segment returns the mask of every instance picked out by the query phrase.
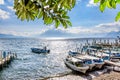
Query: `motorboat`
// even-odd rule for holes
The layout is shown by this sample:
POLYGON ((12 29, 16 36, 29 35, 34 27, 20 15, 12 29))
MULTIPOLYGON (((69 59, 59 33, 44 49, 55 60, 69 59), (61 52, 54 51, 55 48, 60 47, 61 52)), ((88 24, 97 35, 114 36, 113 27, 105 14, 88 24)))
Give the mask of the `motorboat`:
POLYGON ((69 57, 71 56, 67 57, 64 61, 67 66, 71 69, 75 71, 81 72, 82 73, 86 73, 86 72, 89 68, 89 66, 85 64, 83 60, 77 59, 73 57, 69 57))
MULTIPOLYGON (((104 63, 103 59, 99 57, 100 58, 87 54, 91 52, 86 52, 82 50, 81 54, 80 52, 75 52, 69 51, 68 55, 69 53, 69 56, 72 56, 78 59, 83 60, 84 60, 85 63, 89 66, 89 70, 91 70, 95 67, 100 69, 104 64, 104 63)), ((88 51, 88 49, 85 50, 88 51)), ((90 51, 90 50, 89 49, 89 51, 90 51)))
POLYGON ((108 51, 110 50, 105 50, 104 53, 111 54, 111 58, 116 59, 120 59, 120 52, 118 51, 112 50, 108 51))
POLYGON ((31 48, 32 52, 37 53, 50 53, 50 52, 49 48, 48 50, 45 48, 42 49, 38 48, 31 48))
POLYGON ((76 58, 84 61, 86 65, 87 64, 89 66, 89 70, 91 70, 95 67, 96 68, 100 68, 98 69, 103 68, 101 67, 105 64, 103 60, 103 59, 98 58, 93 56, 91 56, 87 54, 86 55, 82 55, 76 56, 74 57, 76 58))
POLYGON ((68 53, 69 56, 75 56, 80 54, 80 52, 70 51, 68 53))

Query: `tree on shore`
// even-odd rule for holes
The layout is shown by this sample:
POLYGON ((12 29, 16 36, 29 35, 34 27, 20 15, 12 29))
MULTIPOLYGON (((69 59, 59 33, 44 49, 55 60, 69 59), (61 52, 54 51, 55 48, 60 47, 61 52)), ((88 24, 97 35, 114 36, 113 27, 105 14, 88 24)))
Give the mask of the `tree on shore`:
MULTIPOLYGON (((16 12, 14 13, 17 15, 18 19, 21 19, 22 21, 25 20, 29 21, 32 20, 34 21, 36 19, 43 19, 44 23, 44 24, 48 25, 49 24, 55 23, 55 27, 58 28, 58 27, 61 23, 65 29, 66 28, 69 26, 72 26, 72 24, 69 19, 70 19, 70 18, 67 13, 68 13, 69 10, 70 12, 75 5, 76 4, 76 0, 14 0, 14 8, 16 12)), ((104 12, 105 8, 107 7, 111 9, 116 9, 117 4, 120 4, 120 0, 94 0, 94 3, 100 3, 99 9, 100 7, 101 12, 104 12)), ((115 19, 117 22, 120 18, 120 13, 119 11, 115 19)))

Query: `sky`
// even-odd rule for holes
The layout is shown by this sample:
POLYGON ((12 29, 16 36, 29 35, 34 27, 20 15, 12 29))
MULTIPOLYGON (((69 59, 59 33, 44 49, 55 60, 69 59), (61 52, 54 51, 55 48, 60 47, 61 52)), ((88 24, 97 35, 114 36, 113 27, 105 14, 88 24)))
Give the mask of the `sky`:
POLYGON ((103 12, 105 13, 100 12, 99 8, 99 4, 95 4, 94 5, 93 0, 77 0, 75 7, 67 14, 70 16, 70 20, 72 23, 72 27, 67 27, 69 28, 65 29, 61 26, 60 27, 56 29, 54 25, 54 24, 49 25, 45 25, 41 19, 36 19, 35 21, 31 21, 27 22, 28 21, 22 21, 16 17, 18 16, 15 15, 15 11, 13 8, 13 1, 15 0, 0 0, 0 34, 11 35, 15 36, 28 37, 46 38, 55 38, 53 37, 60 38, 78 38, 95 37, 106 37, 109 33, 113 32, 117 32, 120 31, 120 22, 115 22, 115 17, 117 13, 120 9, 120 7, 118 4, 117 9, 107 9, 103 12))

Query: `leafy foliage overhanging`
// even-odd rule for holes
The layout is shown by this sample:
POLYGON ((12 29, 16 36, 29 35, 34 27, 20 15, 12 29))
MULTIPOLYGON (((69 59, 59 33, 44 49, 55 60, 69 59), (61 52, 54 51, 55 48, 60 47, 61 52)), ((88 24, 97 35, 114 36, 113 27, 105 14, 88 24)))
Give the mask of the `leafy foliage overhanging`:
MULTIPOLYGON (((116 9, 117 4, 120 4, 120 0, 94 0, 94 3, 100 3, 100 4, 99 8, 101 12, 104 12, 105 8, 116 9)), ((115 18, 115 22, 116 21, 120 20, 120 12, 118 12, 115 18)))
MULTIPOLYGON (((76 0, 14 0, 14 9, 17 11, 15 12, 19 19, 21 19, 23 22, 23 20, 27 20, 28 21, 42 18, 44 22, 44 24, 48 25, 49 24, 55 23, 55 27, 58 28, 58 27, 61 23, 65 29, 66 28, 69 26, 72 26, 72 24, 69 19, 70 19, 70 18, 67 13, 75 6, 76 2, 76 0)), ((94 0, 94 3, 100 3, 100 6, 99 7, 101 12, 104 12, 105 8, 107 7, 111 9, 116 9, 117 4, 120 4, 120 0, 94 0)), ((120 20, 120 13, 119 11, 115 19, 116 21, 120 20)))
POLYGON ((23 20, 27 20, 27 21, 31 20, 35 20, 36 18, 38 19, 42 18, 44 22, 44 24, 48 25, 49 24, 55 23, 55 27, 57 28, 61 23, 64 27, 65 28, 69 27, 67 26, 72 26, 72 25, 69 19, 69 16, 67 15, 68 11, 70 11, 75 5, 76 0, 14 0, 14 9, 16 10, 16 14, 20 20, 21 18, 22 22, 23 20))

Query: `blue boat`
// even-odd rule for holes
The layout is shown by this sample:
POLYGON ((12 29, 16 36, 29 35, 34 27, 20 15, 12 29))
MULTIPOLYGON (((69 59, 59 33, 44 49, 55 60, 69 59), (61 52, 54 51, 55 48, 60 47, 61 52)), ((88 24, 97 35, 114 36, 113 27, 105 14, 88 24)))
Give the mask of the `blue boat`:
POLYGON ((87 52, 82 51, 84 52, 75 52, 69 51, 68 55, 69 53, 69 56, 71 56, 78 59, 83 60, 85 64, 89 66, 89 70, 92 70, 94 68, 92 67, 100 68, 98 69, 102 68, 103 64, 104 66, 104 61, 102 59, 89 55, 85 53, 87 52))
POLYGON ((109 52, 110 51, 105 51, 106 54, 111 54, 111 58, 112 58, 115 59, 113 58, 120 59, 120 52, 112 50, 109 52))
POLYGON ((77 52, 70 51, 67 53, 71 56, 75 56, 81 53, 77 52))
POLYGON ((36 53, 40 53, 38 54, 43 53, 50 53, 50 52, 49 48, 47 51, 46 47, 42 49, 38 48, 31 48, 32 52, 36 53))

